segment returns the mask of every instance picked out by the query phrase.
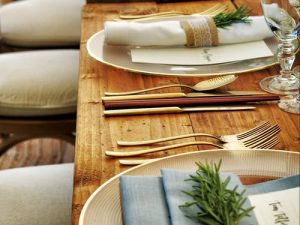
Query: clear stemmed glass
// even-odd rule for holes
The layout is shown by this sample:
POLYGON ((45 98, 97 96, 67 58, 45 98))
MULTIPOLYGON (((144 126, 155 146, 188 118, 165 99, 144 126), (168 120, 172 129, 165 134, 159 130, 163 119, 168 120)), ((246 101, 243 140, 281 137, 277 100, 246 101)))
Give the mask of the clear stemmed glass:
MULTIPOLYGON (((299 89, 300 83, 298 78, 291 70, 291 68, 295 59, 295 48, 294 44, 297 37, 297 29, 299 29, 299 0, 261 0, 261 4, 266 21, 272 31, 275 35, 279 41, 277 57, 281 68, 280 75, 273 76, 264 78, 260 83, 261 88, 266 91, 272 93, 276 94, 289 95, 295 95, 299 94, 299 89)), ((281 102, 279 103, 279 107, 286 111, 295 113, 299 113, 299 109, 291 109, 293 105, 287 105, 288 101, 292 101, 293 97, 289 97, 286 99, 283 98, 281 102)))

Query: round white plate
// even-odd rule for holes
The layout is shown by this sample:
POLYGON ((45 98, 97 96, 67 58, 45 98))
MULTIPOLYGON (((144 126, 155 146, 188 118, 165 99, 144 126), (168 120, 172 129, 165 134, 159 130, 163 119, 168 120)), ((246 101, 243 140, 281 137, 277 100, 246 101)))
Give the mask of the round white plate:
POLYGON ((283 177, 299 173, 300 169, 300 153, 275 150, 209 150, 207 151, 202 151, 179 154, 161 159, 132 168, 112 178, 97 189, 90 197, 87 201, 82 210, 80 217, 79 225, 122 225, 122 215, 120 202, 119 185, 119 177, 122 175, 160 175, 160 168, 168 168, 192 170, 196 170, 195 162, 218 162, 222 158, 222 171, 231 172, 243 176, 252 176, 275 177, 273 178, 283 177))
POLYGON ((273 53, 275 56, 268 57, 245 60, 238 61, 220 64, 208 65, 185 66, 179 65, 150 64, 146 63, 132 63, 130 52, 132 47, 124 46, 118 46, 106 45, 104 42, 104 31, 102 30, 90 37, 87 43, 87 49, 90 56, 99 61, 105 64, 132 72, 153 75, 175 76, 194 77, 231 74, 242 73, 251 71, 260 70, 273 65, 277 63, 276 50, 277 52, 277 43, 276 38, 267 39, 265 42, 273 53))

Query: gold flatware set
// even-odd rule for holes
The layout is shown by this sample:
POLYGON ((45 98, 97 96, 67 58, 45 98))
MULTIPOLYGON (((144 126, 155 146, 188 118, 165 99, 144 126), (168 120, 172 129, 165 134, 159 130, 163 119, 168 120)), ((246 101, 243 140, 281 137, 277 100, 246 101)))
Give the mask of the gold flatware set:
MULTIPOLYGON (((249 130, 242 133, 237 134, 217 136, 217 135, 202 133, 197 133, 175 136, 158 139, 151 140, 135 141, 117 141, 118 146, 140 146, 149 145, 181 139, 195 137, 210 137, 218 140, 222 144, 211 143, 213 142, 193 141, 185 142, 177 144, 173 144, 159 147, 137 150, 113 151, 106 151, 105 154, 111 157, 123 157, 138 156, 151 153, 195 145, 210 145, 218 148, 225 149, 268 149, 273 147, 279 143, 279 142, 276 136, 280 131, 280 127, 277 125, 272 125, 268 122, 263 122, 263 123, 249 130)), ((123 164, 130 165, 144 163, 150 160, 142 160, 130 159, 128 160, 120 160, 120 163, 123 164)))

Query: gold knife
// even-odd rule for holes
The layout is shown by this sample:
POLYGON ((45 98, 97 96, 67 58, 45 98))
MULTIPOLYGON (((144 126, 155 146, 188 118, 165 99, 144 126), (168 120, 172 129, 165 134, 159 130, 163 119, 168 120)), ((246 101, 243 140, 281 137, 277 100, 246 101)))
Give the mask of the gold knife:
POLYGON ((226 111, 247 110, 252 110, 256 108, 257 107, 251 106, 202 106, 200 107, 166 107, 146 108, 138 108, 128 109, 108 110, 104 110, 104 115, 107 116, 117 116, 136 115, 154 114, 173 113, 191 112, 206 111, 226 111))
POLYGON ((102 97, 103 102, 104 101, 123 100, 132 100, 151 99, 168 98, 189 97, 196 97, 223 96, 239 96, 254 95, 258 95, 265 94, 265 92, 257 91, 224 91, 222 92, 205 92, 179 93, 181 92, 175 93, 169 93, 149 94, 132 95, 114 96, 106 96, 102 97))

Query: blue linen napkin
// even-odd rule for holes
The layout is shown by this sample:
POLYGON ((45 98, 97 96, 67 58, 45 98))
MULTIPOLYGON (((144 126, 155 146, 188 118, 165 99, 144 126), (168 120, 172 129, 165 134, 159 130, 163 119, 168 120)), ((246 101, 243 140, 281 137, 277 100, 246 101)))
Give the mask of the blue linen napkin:
MULTIPOLYGON (((190 174, 195 174, 194 172, 188 171, 177 170, 169 169, 162 169, 161 171, 163 184, 165 192, 168 207, 169 207, 170 216, 172 225, 198 225, 202 223, 191 219, 185 216, 183 212, 178 206, 191 201, 191 197, 181 191, 192 191, 192 185, 195 183, 191 181, 184 181, 189 178, 190 174)), ((231 173, 220 173, 221 180, 224 181, 229 175, 231 178, 230 183, 227 185, 228 189, 233 189, 237 184, 238 186, 237 192, 242 192, 245 188, 241 182, 238 176, 231 173)), ((251 224, 256 225, 258 224, 252 210, 249 217, 245 217, 240 223, 240 225, 249 225, 251 224)), ((243 206, 248 209, 251 205, 248 199, 243 206)))
POLYGON ((293 188, 298 187, 300 187, 300 174, 296 174, 298 175, 295 175, 270 181, 265 182, 246 186, 247 190, 247 195, 261 194, 264 193, 279 191, 293 188))
POLYGON ((121 176, 120 179, 121 201, 121 205, 123 213, 123 221, 124 225, 170 225, 168 210, 165 199, 164 195, 165 195, 162 184, 161 177, 145 176, 121 176))
MULTIPOLYGON (((182 193, 181 191, 190 189, 190 184, 183 180, 189 177, 189 174, 193 174, 193 171, 182 171, 167 169, 162 170, 163 177, 149 176, 120 176, 120 182, 121 202, 123 213, 123 221, 124 225, 174 225, 178 224, 183 225, 193 225, 197 223, 184 216, 183 212, 177 207, 187 201, 188 196, 182 193), (182 200, 178 199, 174 199, 172 197, 179 198, 174 194, 180 192, 179 195, 182 200), (178 217, 181 217, 180 220, 187 219, 183 222, 177 222, 178 217), (165 179, 174 182, 167 184, 165 179), (171 204, 167 205, 167 200, 168 198, 171 204), (165 190, 163 185, 168 186, 165 190), (173 174, 175 178, 172 178, 173 174)), ((231 176, 231 181, 229 187, 234 187, 237 183, 240 187, 239 191, 247 188, 246 194, 256 194, 282 190, 300 186, 300 174, 272 181, 252 185, 244 186, 240 183, 239 179, 236 175, 228 173, 220 173, 223 180, 229 175, 231 176)), ((251 224, 257 224, 256 219, 252 222, 251 224)), ((250 223, 242 223, 246 225, 250 223)), ((246 220, 250 218, 245 217, 246 220)), ((245 207, 249 207, 247 204, 245 207)), ((247 222, 244 219, 243 222, 247 222)))

